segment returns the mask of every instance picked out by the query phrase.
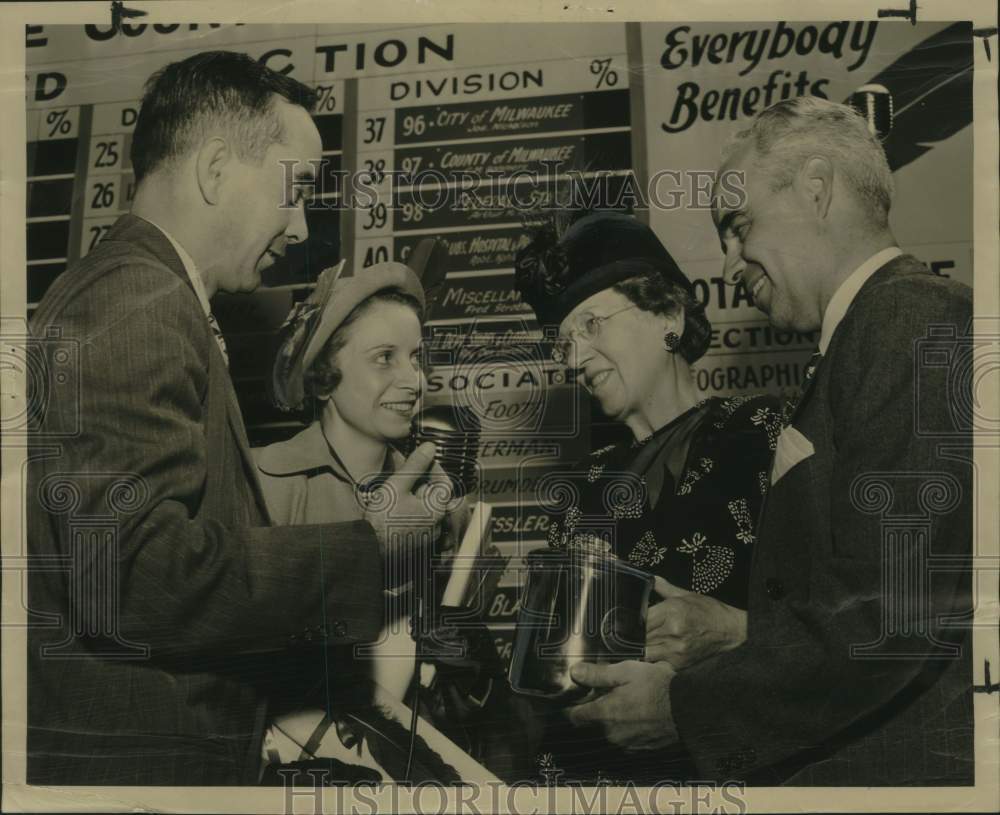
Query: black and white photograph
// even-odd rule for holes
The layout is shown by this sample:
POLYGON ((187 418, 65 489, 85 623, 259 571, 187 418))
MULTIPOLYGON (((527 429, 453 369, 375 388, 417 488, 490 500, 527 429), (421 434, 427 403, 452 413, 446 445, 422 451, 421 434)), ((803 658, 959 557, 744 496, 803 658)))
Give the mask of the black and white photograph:
POLYGON ((989 2, 624 2, 595 6, 560 2, 17 2, 1 9, 0 238, 2 421, 2 811, 215 812, 996 812, 1000 806, 1000 277, 998 190, 997 8, 989 2))

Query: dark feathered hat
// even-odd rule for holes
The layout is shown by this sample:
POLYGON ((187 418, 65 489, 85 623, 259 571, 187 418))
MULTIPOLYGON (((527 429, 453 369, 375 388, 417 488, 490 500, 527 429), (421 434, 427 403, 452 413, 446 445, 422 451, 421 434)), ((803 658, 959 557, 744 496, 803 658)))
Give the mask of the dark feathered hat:
POLYGON ((692 285, 651 228, 627 214, 609 211, 587 213, 576 219, 561 233, 553 219, 536 228, 532 242, 518 253, 515 259, 516 284, 524 301, 531 307, 542 325, 558 325, 578 304, 591 296, 628 278, 655 272, 693 295, 692 285))

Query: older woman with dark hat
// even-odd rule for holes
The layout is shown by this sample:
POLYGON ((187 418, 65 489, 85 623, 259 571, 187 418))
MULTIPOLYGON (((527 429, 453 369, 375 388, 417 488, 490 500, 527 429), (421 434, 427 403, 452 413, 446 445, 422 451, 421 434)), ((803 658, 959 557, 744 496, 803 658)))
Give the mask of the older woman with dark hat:
POLYGON ((709 347, 711 327, 691 284, 651 229, 628 214, 598 211, 578 217, 560 235, 552 223, 542 229, 516 259, 516 281, 524 301, 533 308, 541 324, 558 331, 552 357, 574 371, 603 414, 629 428, 631 440, 593 451, 575 470, 579 500, 550 525, 549 544, 556 547, 593 546, 595 539, 611 540, 609 553, 655 575, 660 601, 648 610, 645 658, 607 666, 575 665, 572 676, 581 685, 600 688, 604 693, 564 711, 570 724, 556 718, 541 754, 542 769, 585 781, 653 781, 682 778, 690 769, 682 755, 656 749, 666 742, 656 712, 664 676, 741 642, 745 635, 749 569, 754 541, 754 523, 767 486, 768 467, 781 422, 778 400, 768 397, 701 398, 691 368, 709 347), (641 487, 615 490, 623 482, 641 487), (614 535, 607 535, 608 521, 614 523, 614 535))

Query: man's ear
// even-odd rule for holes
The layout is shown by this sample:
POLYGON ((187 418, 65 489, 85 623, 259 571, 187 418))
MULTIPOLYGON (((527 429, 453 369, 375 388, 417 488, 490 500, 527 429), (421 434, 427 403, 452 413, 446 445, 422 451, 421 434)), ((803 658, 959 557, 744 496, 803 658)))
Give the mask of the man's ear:
POLYGON ((805 163, 800 171, 796 181, 800 193, 806 204, 817 218, 821 220, 825 219, 832 203, 834 176, 834 167, 827 157, 819 156, 812 156, 805 163))
POLYGON ((222 185, 233 156, 232 149, 226 140, 219 137, 213 137, 205 142, 198 151, 196 158, 196 169, 199 188, 203 198, 209 205, 215 205, 220 202, 222 185))

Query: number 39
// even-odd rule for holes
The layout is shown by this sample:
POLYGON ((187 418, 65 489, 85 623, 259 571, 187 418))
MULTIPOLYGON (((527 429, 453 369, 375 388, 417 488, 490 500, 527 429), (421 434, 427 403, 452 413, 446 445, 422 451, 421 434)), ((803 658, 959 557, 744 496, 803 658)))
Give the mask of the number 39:
POLYGON ((387 209, 384 203, 380 203, 367 210, 367 217, 361 227, 365 230, 369 230, 377 228, 381 228, 385 226, 387 222, 387 209))

